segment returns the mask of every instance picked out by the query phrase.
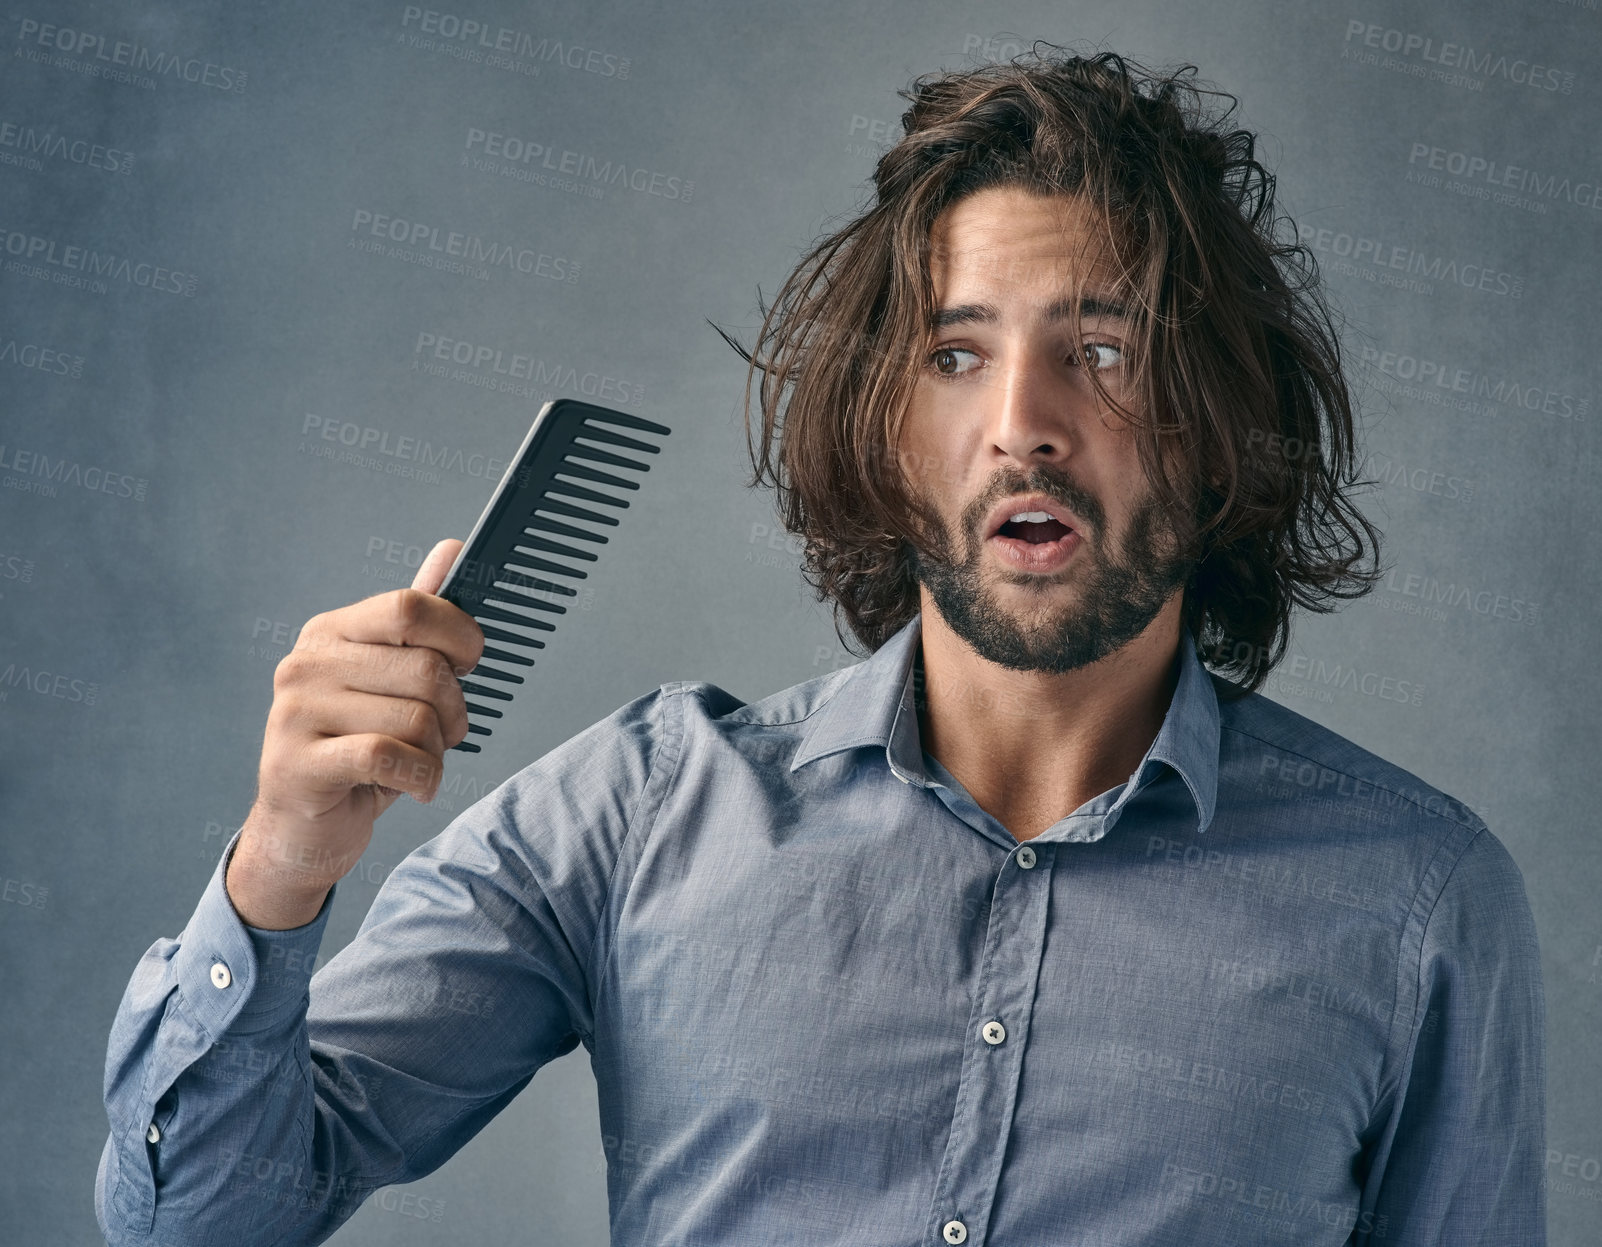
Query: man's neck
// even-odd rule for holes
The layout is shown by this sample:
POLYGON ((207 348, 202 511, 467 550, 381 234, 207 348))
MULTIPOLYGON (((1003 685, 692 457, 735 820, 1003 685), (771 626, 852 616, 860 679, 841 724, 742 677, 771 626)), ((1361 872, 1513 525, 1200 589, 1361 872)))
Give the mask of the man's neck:
POLYGON ((1157 736, 1177 685, 1179 669, 1179 599, 1177 595, 1142 634, 1107 659, 1061 674, 1009 670, 981 658, 951 630, 925 596, 920 633, 923 693, 918 703, 922 747, 945 767, 981 806, 1021 841, 1036 836, 1094 797, 1127 780, 1157 736))

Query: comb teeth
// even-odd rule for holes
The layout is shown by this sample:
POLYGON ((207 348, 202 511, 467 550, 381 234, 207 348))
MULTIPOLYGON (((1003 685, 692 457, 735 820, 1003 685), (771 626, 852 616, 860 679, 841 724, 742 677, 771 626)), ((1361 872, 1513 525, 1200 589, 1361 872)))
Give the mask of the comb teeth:
MULTIPOLYGON (((590 468, 569 457, 561 470, 563 475, 569 475, 602 483, 611 484, 617 487, 638 490, 638 483, 615 475, 590 468)), ((603 461, 617 464, 627 462, 616 456, 607 455, 603 461)), ((605 452, 591 452, 598 455, 605 452)))
MULTIPOLYGON (((627 502, 593 490, 561 481, 555 488, 560 489, 563 496, 627 508, 627 502)), ((564 466, 563 475, 567 475, 572 470, 564 466)), ((608 474, 596 472, 593 477, 603 477, 608 474)), ((609 521, 616 524, 615 518, 609 521)), ((631 485, 633 489, 638 485, 631 485)))
MULTIPOLYGON (((531 533, 527 533, 512 547, 516 551, 539 550, 549 553, 557 553, 592 562, 597 559, 597 555, 589 551, 572 548, 565 545, 554 543, 531 533)), ((584 578, 585 573, 576 569, 568 572, 559 565, 555 569, 560 573, 569 574, 577 578, 584 578)))
MULTIPOLYGON (((539 504, 539 511, 568 516, 610 526, 617 526, 619 522, 617 518, 587 507, 579 506, 562 501, 550 492, 539 504)), ((619 501, 615 504, 625 508, 628 503, 619 501)), ((562 489, 561 484, 556 484, 553 489, 562 489)))
MULTIPOLYGON (((628 509, 629 500, 575 482, 637 492, 640 482, 601 467, 645 473, 651 465, 592 443, 655 455, 660 446, 616 430, 620 428, 641 435, 668 436, 669 427, 582 401, 562 399, 544 405, 438 592, 478 621, 487 643, 478 665, 459 681, 468 699, 469 737, 489 737, 493 730, 478 720, 501 720, 505 712, 482 701, 507 703, 514 691, 485 681, 517 686, 526 682, 522 675, 489 665, 489 660, 524 667, 534 666, 532 651, 545 648, 546 642, 528 634, 554 632, 556 624, 532 612, 566 615, 568 607, 556 599, 575 599, 578 590, 552 577, 586 580, 587 571, 540 555, 594 563, 599 554, 578 543, 609 544, 607 535, 563 520, 616 528, 621 519, 600 508, 628 509)), ((451 747, 462 752, 481 752, 481 746, 466 740, 451 747)))

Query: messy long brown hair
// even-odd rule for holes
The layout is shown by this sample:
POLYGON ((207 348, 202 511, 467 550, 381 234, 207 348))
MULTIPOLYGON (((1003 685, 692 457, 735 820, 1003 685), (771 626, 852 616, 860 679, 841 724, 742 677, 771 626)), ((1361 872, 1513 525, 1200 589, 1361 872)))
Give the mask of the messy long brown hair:
POLYGON ((1106 223, 1130 310, 1133 371, 1119 409, 1133 427, 1143 472, 1176 529, 1189 534, 1194 568, 1184 592, 1184 618, 1203 660, 1246 690, 1257 688, 1284 654, 1294 605, 1321 612, 1368 592, 1377 576, 1378 532, 1352 503, 1360 461, 1336 328, 1319 288, 1315 261, 1274 204, 1274 178, 1257 159, 1255 135, 1230 125, 1237 99, 1198 82, 1194 65, 1157 73, 1110 52, 1084 57, 1041 43, 1012 61, 918 78, 904 91, 903 137, 876 162, 872 206, 810 247, 766 310, 752 351, 718 330, 748 363, 744 410, 754 485, 773 484, 784 526, 803 540, 805 578, 869 651, 875 651, 919 610, 910 546, 925 551, 930 513, 908 488, 896 447, 936 311, 929 262, 930 230, 942 209, 988 186, 1083 197, 1106 223), (753 441, 752 381, 760 372, 761 437, 753 441))

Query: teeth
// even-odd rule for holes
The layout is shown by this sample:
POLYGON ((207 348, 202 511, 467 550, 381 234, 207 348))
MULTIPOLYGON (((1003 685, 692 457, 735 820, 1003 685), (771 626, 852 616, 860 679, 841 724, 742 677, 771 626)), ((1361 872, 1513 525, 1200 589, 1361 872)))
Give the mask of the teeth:
POLYGON ((1033 511, 1013 515, 1008 522, 1046 522, 1052 518, 1049 514, 1043 511, 1033 511))

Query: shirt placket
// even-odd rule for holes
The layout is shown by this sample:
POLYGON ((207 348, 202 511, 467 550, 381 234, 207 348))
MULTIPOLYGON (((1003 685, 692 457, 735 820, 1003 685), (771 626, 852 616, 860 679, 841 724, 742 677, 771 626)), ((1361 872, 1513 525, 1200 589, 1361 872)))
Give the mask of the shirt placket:
POLYGON ((1025 843, 1009 852, 994 885, 984 950, 964 1038, 963 1065, 951 1129, 935 1190, 928 1230, 928 1241, 945 1244, 984 1244, 1015 1110, 1043 951, 1055 845, 1025 843))

